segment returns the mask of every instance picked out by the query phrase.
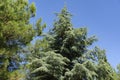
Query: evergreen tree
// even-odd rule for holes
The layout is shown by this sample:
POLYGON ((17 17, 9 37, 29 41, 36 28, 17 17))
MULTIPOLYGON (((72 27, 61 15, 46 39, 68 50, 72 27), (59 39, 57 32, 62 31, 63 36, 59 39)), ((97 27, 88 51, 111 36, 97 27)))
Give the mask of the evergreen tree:
MULTIPOLYGON (((34 16, 35 16, 35 13, 36 9, 34 5, 34 4, 29 5, 27 0, 0 0, 0 79, 3 80, 9 80, 10 78, 11 72, 9 72, 10 69, 17 60, 16 53, 19 48, 24 46, 30 42, 35 34, 35 30, 33 28, 31 24, 29 24, 29 19, 34 16)), ((14 80, 18 80, 16 79, 11 79, 14 80)), ((14 69, 16 69, 15 67, 14 69)))
POLYGON ((69 60, 68 59, 64 57, 59 54, 57 54, 51 51, 47 52, 39 52, 39 58, 33 58, 34 60, 29 64, 30 68, 30 78, 27 79, 30 80, 61 80, 62 78, 62 76, 61 76, 64 69, 64 67, 69 60))
MULTIPOLYGON (((73 28, 71 22, 71 13, 70 15, 68 11, 67 13, 67 9, 68 8, 64 7, 61 12, 62 13, 57 14, 58 16, 58 20, 55 22, 53 30, 42 40, 41 39, 39 43, 39 47, 38 47, 38 43, 36 43, 37 45, 35 45, 32 49, 32 59, 37 59, 37 61, 32 61, 30 67, 30 79, 41 80, 46 80, 51 78, 51 80, 61 80, 66 78, 66 72, 67 74, 70 70, 73 71, 76 69, 77 64, 82 65, 84 66, 82 67, 86 68, 87 72, 88 70, 85 65, 89 64, 87 62, 83 64, 81 63, 83 63, 82 58, 84 53, 85 54, 87 50, 87 47, 93 43, 97 39, 94 36, 89 38, 87 36, 87 32, 86 28, 82 28, 76 29, 73 28), (45 64, 50 66, 52 67, 57 67, 57 69, 52 73, 50 70, 54 70, 46 66, 43 67, 49 70, 47 71, 46 74, 46 75, 41 73, 44 73, 44 69, 43 69, 42 65, 45 65, 45 64), (53 55, 53 58, 49 61, 53 61, 50 63, 48 63, 44 55, 43 57, 42 54, 47 55, 45 56, 49 57, 53 55), (46 44, 46 41, 48 45, 47 50, 49 51, 45 51, 47 47, 41 46, 46 44), (41 61, 42 59, 44 60, 40 63, 41 65, 40 67, 40 65, 36 65, 35 63, 39 63, 40 59, 41 61), (59 75, 59 78, 57 75, 57 79, 55 75, 53 74, 59 75), (66 60, 66 61, 63 60, 65 56, 66 60), (61 65, 61 67, 58 67, 57 66, 57 65, 61 65), (61 55, 56 57, 57 54, 61 55), (56 62, 58 59, 59 61, 56 64, 56 62), (55 58, 57 59, 55 60, 53 60, 55 56, 55 58), (50 53, 54 53, 52 54, 50 56, 50 53), (62 62, 63 63, 65 64, 63 66, 62 62), (59 70, 60 68, 60 72, 59 74, 59 70), (43 72, 40 71, 42 70, 43 72), (60 63, 61 61, 62 63, 60 63), (32 66, 33 65, 35 66, 32 66), (35 67, 36 66, 38 67, 35 67), (75 66, 75 69, 74 68, 75 66), (52 76, 54 77, 51 77, 52 76)), ((94 74, 92 75, 96 75, 92 69, 90 72, 94 74)), ((87 73, 86 71, 85 73, 87 73)))
MULTIPOLYGON (((61 80, 62 78, 62 76, 60 76, 64 73, 62 73, 65 69, 64 70, 64 66, 66 66, 69 61, 68 59, 59 54, 57 54, 53 51, 49 49, 49 45, 47 40, 45 39, 47 38, 43 38, 41 41, 41 39, 36 40, 35 44, 30 44, 32 45, 28 46, 27 50, 29 54, 27 55, 30 57, 27 57, 29 61, 28 62, 29 64, 27 65, 29 69, 28 76, 25 78, 28 80, 61 80)), ((37 36, 40 37, 42 36, 42 30, 43 30, 42 25, 39 24, 39 25, 42 29, 39 30, 40 33, 41 31, 40 35, 41 33, 41 36, 37 36)), ((38 26, 37 24, 39 23, 36 23, 36 26, 38 26)))
POLYGON ((96 78, 95 76, 96 80, 117 80, 115 78, 116 76, 115 71, 111 66, 107 60, 105 52, 105 50, 101 50, 100 48, 96 47, 92 50, 88 51, 87 55, 86 53, 86 58, 95 63, 96 65, 97 66, 93 65, 96 67, 95 73, 96 71, 97 74, 96 78))
POLYGON ((89 50, 88 47, 92 45, 97 39, 96 40, 95 36, 89 37, 87 35, 87 29, 85 28, 73 28, 73 26, 71 22, 71 14, 68 12, 66 7, 64 7, 61 11, 61 12, 57 14, 57 18, 54 24, 52 31, 48 32, 50 33, 44 37, 38 42, 36 42, 34 46, 29 50, 33 51, 31 53, 31 59, 32 59, 29 66, 30 76, 29 74, 28 80, 116 80, 114 77, 114 71, 108 62, 106 56, 105 51, 100 49, 97 47, 96 46, 93 50, 89 50))
POLYGON ((75 29, 72 27, 71 18, 71 14, 68 12, 66 7, 64 7, 61 12, 57 14, 57 19, 54 24, 54 27, 51 33, 53 37, 51 40, 50 44, 50 48, 56 52, 56 53, 60 54, 65 57, 69 59, 70 61, 70 62, 66 68, 68 68, 70 70, 73 68, 75 63, 81 63, 81 64, 85 61, 82 61, 83 56, 87 51, 87 47, 91 45, 95 40, 96 42, 96 40, 95 36, 89 37, 88 39, 87 33, 87 29, 85 28, 81 28, 75 29))
POLYGON ((97 40, 95 37, 96 36, 88 37, 87 34, 87 29, 85 28, 81 28, 75 29, 72 27, 71 18, 71 14, 68 12, 66 7, 64 7, 61 12, 57 14, 57 20, 55 21, 53 30, 51 32, 51 36, 52 34, 53 38, 51 38, 50 44, 50 48, 56 52, 56 53, 60 54, 65 57, 69 59, 71 61, 67 64, 69 65, 64 67, 68 69, 68 71, 63 72, 63 75, 61 76, 65 76, 64 79, 68 80, 94 80, 92 79, 100 80, 104 80, 102 79, 109 80, 114 80, 114 75, 113 77, 114 71, 110 65, 107 61, 106 55, 104 50, 100 50, 99 48, 95 47, 93 50, 93 51, 88 50, 88 47, 97 40))
POLYGON ((3 80, 19 80, 24 78, 22 77, 26 77, 27 80, 118 80, 120 79, 119 74, 120 76, 120 67, 118 64, 118 72, 116 73, 108 62, 106 56, 105 51, 100 49, 97 47, 93 48, 93 50, 89 50, 88 47, 92 45, 96 40, 95 36, 89 37, 87 35, 87 29, 85 28, 74 28, 71 22, 71 17, 72 15, 68 12, 66 7, 63 8, 60 13, 57 13, 57 18, 55 22, 54 23, 52 31, 50 31, 48 35, 43 35, 42 31, 46 26, 45 24, 41 25, 41 19, 39 19, 36 23, 36 25, 32 26, 29 22, 30 18, 35 16, 35 13, 36 9, 34 4, 29 5, 27 0, 0 0, 0 53, 0 79, 3 80), (24 48, 22 51, 23 53, 27 53, 24 56, 26 61, 22 60, 26 63, 28 63, 26 67, 25 65, 25 70, 17 70, 19 66, 18 59, 19 61, 18 57, 20 57, 21 53, 22 52, 18 52, 21 48, 24 48), (31 41, 31 40, 36 37, 41 39, 34 41, 36 42, 31 45, 27 46, 31 41), (25 50, 25 46, 27 50, 25 50))
POLYGON ((86 48, 90 45, 95 41, 96 41, 96 38, 94 36, 89 38, 87 36, 87 29, 85 28, 81 28, 75 29, 72 27, 71 18, 71 14, 68 12, 66 7, 64 7, 61 12, 57 14, 57 19, 54 23, 54 27, 51 33, 52 33, 53 38, 51 42, 52 42, 50 47, 54 50, 57 52, 55 53, 59 53, 65 57, 66 57, 72 61, 72 60, 77 58, 78 57, 83 56, 81 55, 85 53, 87 49, 86 48))

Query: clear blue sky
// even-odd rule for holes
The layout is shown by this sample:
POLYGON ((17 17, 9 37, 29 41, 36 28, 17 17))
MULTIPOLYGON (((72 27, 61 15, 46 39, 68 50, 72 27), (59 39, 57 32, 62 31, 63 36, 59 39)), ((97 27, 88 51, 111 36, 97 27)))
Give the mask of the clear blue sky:
POLYGON ((55 17, 54 13, 59 12, 63 7, 65 2, 65 4, 66 4, 69 11, 69 12, 73 14, 72 21, 74 27, 87 27, 88 29, 88 34, 91 35, 96 35, 98 38, 99 39, 97 43, 94 44, 98 46, 101 48, 106 50, 106 52, 108 60, 114 68, 118 63, 119 65, 120 61, 120 0, 65 0, 67 1, 63 0, 29 0, 30 4, 31 2, 35 2, 37 9, 37 11, 36 18, 34 18, 30 21, 34 22, 39 18, 41 17, 43 20, 43 22, 47 23, 48 27, 47 25, 48 28, 52 27, 53 22, 55 18, 55 17))

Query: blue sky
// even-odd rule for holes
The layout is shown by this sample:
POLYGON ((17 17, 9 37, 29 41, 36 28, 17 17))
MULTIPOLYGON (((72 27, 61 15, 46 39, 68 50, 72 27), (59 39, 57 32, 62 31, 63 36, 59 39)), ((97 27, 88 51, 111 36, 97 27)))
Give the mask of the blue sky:
POLYGON ((88 35, 96 35, 99 41, 94 44, 98 46, 101 48, 106 50, 106 52, 108 60, 115 69, 115 66, 120 63, 120 28, 120 0, 29 0, 30 3, 33 2, 36 4, 37 10, 36 17, 31 19, 31 20, 34 24, 36 20, 41 17, 44 23, 45 22, 47 25, 48 30, 50 28, 51 28, 54 21, 55 17, 54 13, 59 12, 63 8, 64 4, 66 4, 69 11, 73 15, 72 20, 73 26, 77 28, 80 27, 87 27, 88 29, 88 35))

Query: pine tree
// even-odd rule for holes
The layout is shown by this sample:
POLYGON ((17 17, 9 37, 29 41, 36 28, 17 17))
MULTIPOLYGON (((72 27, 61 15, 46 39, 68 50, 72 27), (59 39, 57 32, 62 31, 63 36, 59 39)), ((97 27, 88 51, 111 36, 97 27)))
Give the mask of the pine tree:
POLYGON ((19 48, 24 46, 30 42, 35 34, 35 32, 31 24, 29 24, 29 19, 34 16, 35 16, 35 12, 36 10, 34 4, 29 5, 27 0, 0 0, 0 79, 3 80, 9 80, 10 78, 11 73, 9 73, 9 72, 11 65, 13 65, 12 63, 17 61, 16 53, 19 48))

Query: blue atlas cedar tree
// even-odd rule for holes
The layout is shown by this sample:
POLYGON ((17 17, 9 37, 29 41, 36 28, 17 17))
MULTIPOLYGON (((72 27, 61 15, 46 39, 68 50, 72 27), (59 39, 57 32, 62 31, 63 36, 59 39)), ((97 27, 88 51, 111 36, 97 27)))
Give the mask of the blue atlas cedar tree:
POLYGON ((71 22, 71 17, 72 15, 68 12, 66 7, 64 7, 61 11, 61 12, 56 14, 57 17, 54 23, 53 28, 48 34, 43 37, 43 39, 36 41, 36 42, 32 49, 31 58, 33 60, 31 60, 29 65, 30 75, 28 79, 29 80, 95 80, 93 79, 100 80, 104 80, 102 79, 109 80, 116 80, 114 79, 113 78, 113 72, 112 68, 107 61, 106 54, 105 56, 105 51, 100 49, 97 47, 93 48, 93 50, 89 50, 88 47, 92 45, 97 39, 96 40, 95 36, 88 37, 87 34, 87 29, 85 28, 74 28, 71 22), (37 53, 36 51, 37 48, 37 53))

